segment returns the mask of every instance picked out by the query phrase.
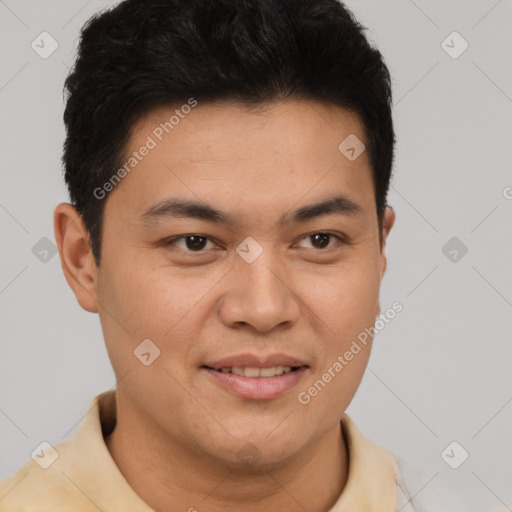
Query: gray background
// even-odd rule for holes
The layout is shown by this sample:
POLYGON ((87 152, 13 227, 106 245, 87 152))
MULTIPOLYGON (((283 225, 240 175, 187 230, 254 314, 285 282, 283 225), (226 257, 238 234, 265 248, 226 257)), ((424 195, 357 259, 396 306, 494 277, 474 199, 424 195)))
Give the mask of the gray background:
MULTIPOLYGON (((348 412, 367 438, 429 470, 433 478, 462 485, 475 502, 489 508, 512 507, 512 339, 512 241, 512 178, 512 2, 508 0, 445 1, 437 0, 354 0, 347 2, 382 51, 393 76, 397 146, 395 174, 389 200, 398 217, 388 242, 388 269, 381 291, 383 311, 399 300, 405 309, 376 337, 369 368, 348 412), (450 468, 440 454, 454 440, 469 452, 469 458, 457 469, 450 468), (447 55, 441 43, 456 30, 470 46, 458 59, 447 55), (443 254, 442 247, 456 236, 457 260, 443 254), (462 256, 462 243, 469 251, 462 256)), ((52 214, 57 202, 69 201, 62 177, 60 158, 64 138, 62 85, 73 57, 80 27, 95 12, 116 2, 0 0, 0 105, 1 117, 0 204, 0 321, 1 343, 0 372, 0 479, 10 475, 29 459, 31 451, 43 440, 56 444, 73 435, 93 396, 114 386, 115 380, 107 356, 97 316, 82 311, 64 279, 58 256, 49 252, 43 262, 44 237, 54 240, 52 214), (42 59, 30 46, 42 31, 48 31, 60 46, 48 59, 42 59)), ((462 42, 452 37, 446 43, 459 51, 462 42)))

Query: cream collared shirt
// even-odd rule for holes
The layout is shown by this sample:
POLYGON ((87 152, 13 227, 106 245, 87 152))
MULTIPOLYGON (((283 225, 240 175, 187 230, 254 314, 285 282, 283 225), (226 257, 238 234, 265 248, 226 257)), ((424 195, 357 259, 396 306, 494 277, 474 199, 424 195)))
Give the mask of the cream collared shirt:
MULTIPOLYGON (((42 450, 11 477, 0 482, 0 512, 99 512, 153 512, 151 508, 134 492, 117 467, 104 441, 104 436, 114 428, 116 421, 116 404, 115 391, 108 391, 94 397, 88 411, 72 439, 42 450), (47 468, 42 468, 52 462, 47 468)), ((389 452, 373 444, 363 436, 346 413, 342 419, 342 428, 347 441, 349 456, 349 470, 347 483, 335 505, 327 512, 421 512, 412 506, 409 493, 404 485, 396 458, 389 452)))

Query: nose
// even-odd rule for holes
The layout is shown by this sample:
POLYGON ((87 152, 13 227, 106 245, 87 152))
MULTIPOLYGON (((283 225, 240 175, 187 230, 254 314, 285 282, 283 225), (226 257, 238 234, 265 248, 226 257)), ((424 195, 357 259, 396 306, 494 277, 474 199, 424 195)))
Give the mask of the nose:
POLYGON ((241 259, 237 261, 231 274, 227 292, 223 295, 219 311, 223 323, 229 327, 249 326, 259 332, 267 332, 277 328, 289 328, 297 322, 300 313, 299 300, 293 289, 293 285, 287 277, 283 267, 278 265, 274 258, 261 256, 250 264, 241 259))

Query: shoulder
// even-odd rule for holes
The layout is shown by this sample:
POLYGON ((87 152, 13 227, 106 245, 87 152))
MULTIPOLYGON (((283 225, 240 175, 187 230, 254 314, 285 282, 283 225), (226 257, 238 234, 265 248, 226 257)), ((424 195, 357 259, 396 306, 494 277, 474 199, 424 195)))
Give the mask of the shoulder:
MULTIPOLYGON (((73 512, 88 512, 96 508, 91 508, 91 503, 73 481, 72 467, 76 464, 72 439, 56 445, 52 448, 58 455, 57 459, 47 467, 45 463, 39 464, 31 459, 19 469, 16 473, 0 482, 0 512, 60 512, 69 511, 69 504, 73 504, 73 512)), ((42 460, 51 455, 46 450, 41 452, 42 460)))

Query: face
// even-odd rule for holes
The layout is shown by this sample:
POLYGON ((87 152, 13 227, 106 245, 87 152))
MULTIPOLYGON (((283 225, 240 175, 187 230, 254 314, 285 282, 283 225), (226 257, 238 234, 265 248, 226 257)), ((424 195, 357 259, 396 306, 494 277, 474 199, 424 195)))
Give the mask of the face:
MULTIPOLYGON (((337 148, 350 133, 365 142, 363 127, 357 116, 342 109, 310 101, 285 101, 266 105, 265 110, 253 111, 231 104, 198 104, 167 133, 160 127, 173 115, 175 108, 158 108, 135 124, 126 154, 139 151, 140 160, 106 198, 100 266, 91 274, 87 293, 76 292, 83 308, 99 312, 107 348, 117 379, 119 398, 127 416, 154 436, 227 464, 239 464, 242 450, 257 450, 261 463, 276 464, 314 445, 335 428, 356 391, 368 361, 371 339, 356 352, 353 343, 364 329, 373 326, 379 311, 379 288, 386 264, 379 235, 369 156, 365 151, 352 162, 337 148), (343 356, 352 348, 352 358, 343 356)), ((393 224, 392 210, 387 211, 383 229, 384 241, 393 224)))

